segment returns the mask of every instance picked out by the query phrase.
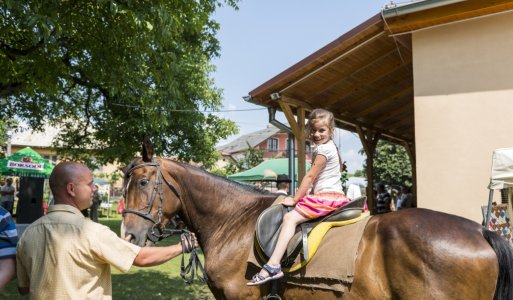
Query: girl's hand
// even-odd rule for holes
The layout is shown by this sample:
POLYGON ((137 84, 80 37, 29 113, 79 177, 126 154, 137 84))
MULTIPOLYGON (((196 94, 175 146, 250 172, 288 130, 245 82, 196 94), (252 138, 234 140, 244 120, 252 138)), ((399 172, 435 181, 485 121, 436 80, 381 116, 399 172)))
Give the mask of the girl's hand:
POLYGON ((294 206, 296 203, 293 198, 294 197, 288 196, 281 202, 282 205, 287 206, 294 206))

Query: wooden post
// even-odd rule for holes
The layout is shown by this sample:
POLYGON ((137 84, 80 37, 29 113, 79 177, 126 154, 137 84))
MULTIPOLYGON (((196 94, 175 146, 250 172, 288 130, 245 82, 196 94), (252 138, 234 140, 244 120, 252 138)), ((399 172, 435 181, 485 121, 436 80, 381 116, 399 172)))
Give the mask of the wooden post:
POLYGON ((301 182, 306 174, 306 147, 305 124, 305 110, 302 106, 297 109, 297 114, 299 131, 297 136, 298 144, 298 182, 301 182))
POLYGON ((366 171, 367 177, 367 198, 369 210, 371 211, 371 214, 374 214, 375 199, 374 190, 373 164, 374 155, 377 143, 379 139, 380 133, 374 131, 368 130, 364 131, 364 129, 359 126, 356 128, 365 151, 367 158, 367 167, 366 171))
POLYGON ((300 183, 306 174, 306 154, 305 149, 306 145, 305 138, 305 110, 302 106, 297 108, 297 122, 289 104, 285 103, 284 101, 278 100, 278 102, 288 122, 297 141, 298 147, 297 151, 298 163, 298 182, 300 183))

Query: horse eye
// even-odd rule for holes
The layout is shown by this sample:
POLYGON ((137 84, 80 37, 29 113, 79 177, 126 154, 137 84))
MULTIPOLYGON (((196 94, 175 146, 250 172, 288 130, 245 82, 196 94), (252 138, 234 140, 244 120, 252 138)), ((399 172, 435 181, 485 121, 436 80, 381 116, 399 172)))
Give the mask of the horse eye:
POLYGON ((149 180, 147 179, 142 179, 139 181, 139 185, 142 187, 145 187, 149 182, 149 180))

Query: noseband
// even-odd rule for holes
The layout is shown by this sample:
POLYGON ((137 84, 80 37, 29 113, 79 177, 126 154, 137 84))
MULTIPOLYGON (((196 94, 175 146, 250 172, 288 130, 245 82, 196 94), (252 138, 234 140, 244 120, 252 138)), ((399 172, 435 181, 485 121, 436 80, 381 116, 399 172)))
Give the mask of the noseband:
POLYGON ((128 180, 125 187, 125 202, 128 189, 130 182, 130 178, 133 172, 137 169, 150 166, 156 168, 156 179, 151 193, 149 205, 147 211, 141 210, 136 210, 127 208, 123 210, 123 217, 127 214, 132 213, 150 221, 154 224, 152 226, 148 231, 147 236, 150 241, 155 242, 160 240, 164 237, 163 230, 159 227, 162 223, 162 216, 163 196, 162 181, 164 181, 177 197, 180 199, 180 195, 174 185, 166 180, 160 169, 160 163, 153 161, 139 164, 132 167, 126 172, 128 180), (157 193, 159 196, 159 202, 157 214, 159 220, 155 220, 151 213, 157 193))

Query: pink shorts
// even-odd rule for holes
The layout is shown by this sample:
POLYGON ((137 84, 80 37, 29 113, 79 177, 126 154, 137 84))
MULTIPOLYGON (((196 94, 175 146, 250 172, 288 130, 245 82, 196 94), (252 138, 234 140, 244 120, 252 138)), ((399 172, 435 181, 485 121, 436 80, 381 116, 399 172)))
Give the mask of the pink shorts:
POLYGON ((322 193, 308 195, 300 199, 295 206, 294 210, 304 217, 309 219, 313 219, 324 216, 328 214, 334 210, 345 205, 351 201, 343 193, 335 192, 320 192, 322 193))

